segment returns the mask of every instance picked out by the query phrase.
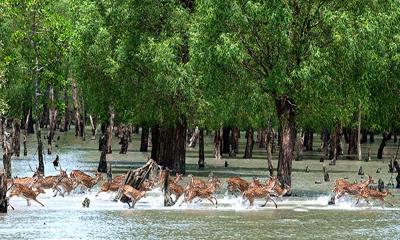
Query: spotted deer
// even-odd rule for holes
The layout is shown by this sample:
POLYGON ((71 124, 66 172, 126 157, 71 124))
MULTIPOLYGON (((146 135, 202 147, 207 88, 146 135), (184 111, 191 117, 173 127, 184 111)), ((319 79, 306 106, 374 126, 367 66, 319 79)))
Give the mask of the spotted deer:
POLYGON ((95 185, 102 180, 103 180, 103 176, 98 171, 95 175, 96 177, 94 178, 90 176, 79 170, 74 170, 70 173, 70 177, 76 180, 78 186, 82 184, 85 188, 90 189, 95 185))
POLYGON ((363 199, 368 203, 369 203, 368 199, 379 200, 382 204, 387 203, 391 206, 393 206, 393 204, 389 202, 388 203, 385 199, 388 195, 392 195, 390 191, 387 189, 383 192, 382 192, 368 188, 369 187, 365 187, 358 195, 359 198, 357 200, 356 205, 358 204, 360 199, 362 198, 363 199))
POLYGON ((9 197, 10 198, 17 196, 23 198, 27 200, 27 205, 30 206, 30 200, 32 200, 38 203, 42 206, 44 206, 41 202, 37 200, 37 196, 42 193, 45 193, 43 189, 39 187, 36 187, 34 191, 32 188, 17 183, 13 183, 9 197))
POLYGON ((358 195, 362 192, 361 191, 368 187, 371 183, 374 183, 374 181, 370 175, 368 178, 368 179, 360 183, 353 183, 355 184, 346 183, 343 181, 342 180, 336 181, 336 184, 334 190, 335 194, 335 198, 338 199, 347 194, 355 196, 353 195, 358 195))
POLYGON ((213 177, 206 185, 205 187, 199 187, 193 186, 189 188, 188 189, 185 193, 185 197, 184 201, 180 204, 180 206, 184 203, 191 203, 194 198, 206 199, 211 202, 211 203, 217 207, 218 202, 214 194, 219 188, 221 183, 220 184, 220 180, 216 177, 213 177), (215 200, 215 203, 212 201, 215 200))
POLYGON ((135 205, 137 201, 138 201, 145 196, 145 191, 141 191, 136 189, 129 185, 125 185, 120 189, 122 190, 122 194, 124 195, 132 201, 132 206, 128 201, 127 203, 129 207, 130 208, 134 208, 135 205))
POLYGON ((254 201, 257 198, 263 198, 267 201, 260 207, 265 207, 269 199, 270 200, 274 203, 274 204, 277 209, 277 205, 276 203, 271 197, 274 188, 277 183, 277 179, 275 178, 271 178, 267 181, 266 185, 261 186, 257 186, 250 188, 243 192, 242 197, 243 199, 247 199, 249 202, 251 207, 252 205, 253 207, 254 201))

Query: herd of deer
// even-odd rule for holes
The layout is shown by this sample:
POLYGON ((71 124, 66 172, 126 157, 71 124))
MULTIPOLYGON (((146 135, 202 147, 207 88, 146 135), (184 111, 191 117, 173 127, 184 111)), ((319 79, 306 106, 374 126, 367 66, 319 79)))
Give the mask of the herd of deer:
MULTIPOLYGON (((33 176, 22 178, 14 178, 9 180, 9 198, 16 196, 26 198, 28 206, 30 205, 30 200, 34 201, 43 206, 44 206, 37 198, 38 194, 45 193, 44 189, 52 189, 55 197, 59 194, 64 197, 65 193, 69 194, 80 185, 84 189, 89 190, 103 179, 102 174, 96 173, 94 178, 79 170, 73 170, 69 175, 60 166, 58 170, 58 175, 45 177, 36 170, 33 176)), ((249 182, 239 177, 231 177, 226 180, 229 192, 240 192, 242 199, 249 202, 252 207, 255 199, 265 199, 265 203, 261 207, 265 206, 270 199, 277 209, 277 205, 273 197, 281 199, 291 189, 286 184, 282 186, 276 177, 271 177, 263 184, 259 179, 255 177, 249 182)), ((218 202, 215 193, 221 188, 221 181, 216 177, 212 177, 207 181, 203 180, 192 175, 188 176, 189 180, 185 187, 179 184, 183 179, 181 173, 168 180, 168 187, 171 194, 175 195, 174 205, 183 194, 184 198, 180 206, 184 203, 191 203, 195 198, 207 200, 217 207, 218 202)), ((151 190, 158 185, 164 186, 159 179, 164 179, 159 176, 153 180, 144 180, 137 189, 129 185, 124 185, 125 175, 119 175, 108 181, 102 183, 99 192, 95 195, 97 196, 102 192, 115 192, 119 191, 133 202, 131 206, 128 201, 129 208, 134 207, 135 203, 145 196, 146 192, 151 190)), ((362 199, 369 203, 368 199, 379 200, 383 203, 386 202, 385 197, 391 194, 388 190, 381 192, 368 187, 374 180, 370 177, 361 183, 350 183, 344 179, 337 179, 334 186, 335 199, 339 199, 346 194, 357 197, 357 203, 362 199)))
POLYGON ((382 204, 387 203, 392 206, 394 205, 384 200, 388 195, 392 195, 390 191, 386 189, 385 191, 381 192, 377 190, 372 189, 368 186, 375 182, 370 175, 367 179, 359 183, 351 183, 344 179, 336 179, 334 189, 333 191, 335 194, 332 200, 333 204, 335 199, 339 199, 346 194, 357 198, 356 206, 362 198, 365 201, 369 204, 369 199, 375 200, 379 200, 382 204))

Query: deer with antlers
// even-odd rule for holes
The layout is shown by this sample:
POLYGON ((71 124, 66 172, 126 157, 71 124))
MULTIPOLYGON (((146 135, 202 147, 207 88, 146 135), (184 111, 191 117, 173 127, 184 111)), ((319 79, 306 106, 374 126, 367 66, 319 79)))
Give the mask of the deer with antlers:
POLYGON ((76 180, 77 184, 77 186, 82 185, 87 189, 90 189, 99 182, 103 180, 103 176, 98 172, 96 173, 94 178, 90 176, 79 170, 74 170, 70 173, 70 177, 76 180))
POLYGON ((277 179, 275 178, 271 178, 267 181, 266 185, 252 187, 243 192, 242 197, 243 198, 248 200, 250 204, 250 206, 253 206, 255 198, 262 198, 266 199, 266 202, 260 207, 265 207, 269 199, 270 200, 274 203, 274 204, 277 209, 277 205, 275 201, 271 197, 274 188, 277 183, 277 179))
POLYGON ((335 198, 338 199, 342 197, 346 194, 353 195, 358 195, 362 192, 361 191, 368 187, 371 183, 374 183, 373 177, 369 176, 368 179, 360 183, 357 183, 351 184, 345 180, 344 179, 340 179, 336 180, 334 190, 335 194, 335 198))
POLYGON ((48 176, 44 177, 42 176, 40 177, 34 182, 33 187, 37 188, 38 187, 42 189, 53 189, 53 193, 54 191, 56 192, 54 196, 54 197, 59 193, 63 196, 64 196, 61 190, 58 186, 61 180, 67 177, 69 177, 68 176, 65 170, 62 169, 60 165, 58 170, 55 165, 54 168, 54 169, 59 172, 59 174, 55 176, 48 176))
POLYGON ((27 200, 27 205, 30 206, 30 200, 32 200, 38 203, 42 206, 44 206, 41 202, 37 200, 37 196, 42 193, 45 193, 43 189, 39 187, 36 187, 34 191, 32 188, 25 186, 21 184, 16 183, 12 183, 11 191, 9 197, 10 198, 14 197, 15 196, 21 197, 27 200))
POLYGON ((11 187, 11 182, 13 182, 15 184, 20 184, 29 187, 31 187, 38 179, 39 178, 43 177, 43 176, 38 169, 37 167, 36 170, 33 170, 30 164, 28 163, 30 169, 33 173, 32 177, 26 177, 20 178, 16 177, 7 181, 10 185, 11 187))
POLYGON ((217 207, 218 202, 214 194, 219 188, 221 184, 220 180, 216 177, 212 177, 206 185, 205 187, 197 187, 195 186, 189 187, 185 193, 185 197, 184 201, 180 204, 180 206, 184 203, 191 203, 194 198, 206 199, 211 202, 211 203, 217 207), (212 201, 215 200, 215 203, 212 201))

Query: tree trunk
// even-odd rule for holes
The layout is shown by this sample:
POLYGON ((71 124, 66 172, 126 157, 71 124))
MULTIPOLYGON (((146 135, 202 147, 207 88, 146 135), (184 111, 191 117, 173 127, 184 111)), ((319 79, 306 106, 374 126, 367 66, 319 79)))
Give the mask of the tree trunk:
POLYGON ((14 131, 13 132, 12 142, 13 148, 13 152, 16 157, 19 157, 20 155, 20 124, 18 119, 14 119, 13 123, 13 127, 14 131))
POLYGON ((52 154, 52 141, 54 137, 56 125, 57 114, 57 110, 55 109, 54 96, 54 91, 53 87, 50 87, 49 94, 49 96, 51 104, 49 111, 49 120, 50 120, 49 124, 48 139, 47 137, 48 143, 48 153, 49 155, 52 154))
POLYGON ((362 129, 361 132, 361 144, 364 144, 368 142, 368 130, 364 129, 362 129))
POLYGON ((83 97, 81 98, 82 108, 82 112, 83 114, 81 116, 81 120, 80 124, 81 124, 80 129, 81 133, 80 131, 80 136, 81 136, 83 141, 87 140, 86 139, 86 133, 85 129, 86 125, 86 117, 85 102, 83 97))
POLYGON ((132 142, 132 131, 133 133, 132 125, 130 124, 128 124, 128 129, 127 127, 128 135, 128 141, 131 142, 132 142))
POLYGON ((291 101, 286 97, 282 97, 277 99, 276 100, 276 107, 279 123, 280 134, 280 138, 278 168, 278 178, 281 183, 291 186, 291 177, 293 154, 296 139, 295 116, 295 108, 291 101))
POLYGON ((77 85, 75 80, 73 80, 72 83, 72 87, 73 103, 75 114, 75 136, 77 137, 80 135, 81 131, 81 118, 79 110, 78 98, 77 85))
POLYGON ((358 154, 357 153, 357 139, 358 133, 357 129, 351 129, 349 136, 348 154, 352 156, 348 156, 348 159, 354 159, 354 155, 358 154))
POLYGON ((239 153, 238 151, 239 141, 239 137, 240 133, 238 128, 237 127, 233 127, 232 129, 231 140, 231 144, 232 148, 231 152, 231 156, 234 156, 239 153))
MULTIPOLYGON (((33 79, 35 86, 34 102, 35 114, 36 121, 35 124, 35 129, 37 140, 38 146, 37 150, 39 166, 38 171, 43 174, 44 174, 43 150, 43 146, 41 134, 41 123, 39 113, 39 106, 40 86, 40 55, 39 48, 35 39, 30 39, 31 41, 32 47, 34 51, 35 59, 35 66, 33 70, 33 79)), ((36 24, 35 21, 32 25, 32 36, 36 36, 36 24)))
POLYGON ((0 173, 0 213, 7 213, 8 204, 7 193, 7 177, 4 173, 0 173))
POLYGON ((126 126, 122 126, 122 136, 120 141, 121 147, 120 154, 126 154, 127 152, 129 140, 128 142, 128 131, 126 126))
POLYGON ((271 121, 269 121, 269 122, 265 137, 265 141, 267 153, 268 171, 269 169, 270 176, 273 176, 274 172, 274 169, 272 163, 272 144, 274 136, 272 135, 274 134, 272 130, 271 121))
POLYGON ((265 142, 267 130, 265 129, 261 129, 259 135, 260 133, 259 142, 259 148, 266 148, 266 142, 265 142))
POLYGON ((106 145, 107 143, 107 138, 106 140, 107 136, 106 131, 107 125, 106 123, 102 123, 101 126, 101 135, 99 139, 99 145, 98 150, 101 151, 103 150, 103 145, 106 145))
POLYGON ((221 133, 220 129, 219 129, 215 131, 214 140, 214 155, 215 159, 220 160, 222 156, 221 154, 222 142, 221 133))
POLYGON ((200 128, 199 131, 199 158, 198 163, 199 169, 200 169, 204 168, 205 164, 204 147, 204 129, 200 128))
POLYGON ((370 132, 369 135, 370 133, 370 138, 369 143, 374 143, 374 133, 370 132))
POLYGON ((341 125, 338 121, 338 123, 336 123, 334 131, 332 135, 331 136, 330 145, 331 145, 329 153, 329 158, 332 162, 333 165, 335 165, 339 155, 342 154, 341 144, 340 143, 340 139, 342 131, 341 129, 341 125))
POLYGON ((186 135, 186 125, 185 121, 182 122, 178 122, 175 127, 166 127, 160 126, 160 135, 159 154, 158 158, 161 165, 168 168, 172 170, 172 174, 178 173, 185 174, 185 157, 186 135))
POLYGON ((4 125, 3 130, 3 144, 2 142, 3 148, 3 164, 5 172, 5 174, 7 178, 11 178, 12 174, 11 173, 11 157, 13 153, 12 150, 13 149, 12 144, 12 137, 10 133, 7 133, 4 125))
POLYGON ((189 140, 189 145, 187 145, 191 148, 195 148, 196 147, 196 143, 199 137, 199 131, 198 127, 197 127, 193 130, 192 135, 189 140))
POLYGON ((385 145, 386 147, 386 142, 391 138, 390 133, 386 132, 384 132, 383 135, 382 141, 378 149, 377 156, 378 159, 382 159, 383 157, 383 152, 385 145))
POLYGON ((152 136, 151 141, 152 143, 151 158, 157 162, 157 163, 159 162, 159 158, 158 157, 159 153, 158 151, 160 148, 160 130, 159 125, 154 125, 151 129, 151 134, 152 136))
POLYGON ((149 128, 144 126, 142 126, 141 139, 140 152, 147 152, 148 150, 148 142, 149 132, 149 128))
POLYGON ((69 123, 70 119, 69 112, 69 107, 68 94, 67 89, 64 89, 64 104, 65 104, 63 120, 63 125, 62 130, 65 132, 67 132, 69 128, 69 123))
POLYGON ((29 129, 29 120, 31 115, 31 111, 29 109, 28 114, 26 117, 25 125, 24 130, 23 144, 24 148, 24 156, 27 156, 28 153, 27 148, 27 140, 29 129))
POLYGON ((113 111, 112 110, 109 114, 109 120, 107 130, 107 154, 111 154, 112 152, 112 133, 114 125, 114 117, 115 115, 113 111))
MULTIPOLYGON (((47 128, 49 124, 49 111, 47 103, 45 102, 43 105, 43 111, 41 116, 40 125, 41 128, 47 128)), ((46 93, 45 95, 47 95, 46 93)))
POLYGON ((230 152, 230 134, 231 128, 229 127, 224 127, 222 131, 222 154, 229 154, 230 152))
POLYGON ((362 156, 361 141, 361 119, 362 115, 361 100, 359 104, 358 122, 357 141, 357 146, 358 160, 360 161, 362 160, 362 156))
POLYGON ((312 129, 307 129, 304 133, 304 140, 303 145, 304 151, 313 151, 313 138, 314 130, 312 129))
POLYGON ((89 115, 90 122, 92 131, 92 140, 95 140, 97 131, 97 119, 95 116, 93 119, 92 115, 89 115))
POLYGON ((246 132, 246 140, 247 138, 246 144, 245 153, 243 158, 252 158, 252 153, 254 145, 254 133, 252 128, 248 128, 246 132))
POLYGON ((350 140, 350 132, 351 132, 349 128, 344 128, 343 130, 344 140, 345 138, 345 143, 349 144, 350 140))
POLYGON ((101 154, 99 163, 97 171, 102 173, 106 173, 107 171, 107 163, 106 159, 107 153, 107 138, 108 134, 107 133, 103 134, 101 138, 104 140, 101 140, 103 144, 102 145, 101 154))
POLYGON ((328 129, 323 129, 321 136, 321 154, 327 156, 328 156, 329 151, 328 150, 330 149, 328 149, 330 137, 330 133, 328 129))

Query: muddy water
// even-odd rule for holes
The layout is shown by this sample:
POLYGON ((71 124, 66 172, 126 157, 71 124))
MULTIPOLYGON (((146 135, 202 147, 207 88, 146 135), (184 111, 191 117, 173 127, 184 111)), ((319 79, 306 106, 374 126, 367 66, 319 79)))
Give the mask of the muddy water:
MULTIPOLYGON (((217 208, 204 201, 180 206, 166 208, 162 207, 163 199, 160 191, 156 189, 147 193, 145 198, 139 201, 134 209, 129 209, 126 204, 113 202, 113 193, 103 193, 95 197, 98 187, 87 193, 76 192, 66 197, 53 197, 51 192, 38 196, 39 200, 44 203, 45 208, 33 203, 28 207, 25 200, 20 198, 11 198, 11 204, 17 209, 0 216, 0 239, 185 239, 338 239, 399 239, 400 198, 398 190, 392 189, 394 196, 387 199, 393 203, 395 207, 383 206, 376 202, 369 205, 365 203, 355 206, 352 198, 344 198, 334 206, 328 206, 329 194, 335 178, 347 176, 350 181, 359 181, 363 179, 356 174, 359 167, 363 167, 365 173, 377 179, 382 178, 387 184, 391 176, 387 171, 387 159, 383 161, 362 162, 356 161, 338 161, 338 166, 330 166, 326 163, 320 163, 315 156, 310 155, 305 159, 315 159, 294 162, 293 185, 294 196, 277 201, 278 209, 269 203, 266 208, 261 208, 262 200, 256 201, 255 207, 250 207, 238 197, 228 194, 224 187, 217 195, 219 204, 217 208), (326 183, 323 181, 322 166, 327 167, 331 181, 326 183), (92 201, 89 209, 82 208, 81 203, 87 197, 92 201), (307 165, 312 172, 303 172, 307 165), (382 168, 381 173, 375 173, 378 167, 382 168)), ((228 159, 229 167, 223 168, 224 162, 217 162, 211 158, 211 137, 206 151, 208 155, 206 169, 200 172, 195 167, 197 150, 188 149, 188 171, 200 176, 207 176, 211 169, 216 176, 223 178, 234 175, 239 175, 250 180, 252 176, 265 177, 266 170, 265 153, 256 149, 254 159, 228 159)), ((69 171, 78 168, 87 171, 96 170, 99 153, 96 149, 96 142, 88 140, 84 143, 68 134, 62 135, 55 153, 60 155, 62 167, 69 171)), ((114 167, 114 172, 123 172, 132 166, 140 166, 148 155, 135 151, 130 151, 126 156, 118 154, 118 145, 114 144, 114 154, 108 156, 114 167)), ((33 149, 29 149, 32 155, 12 160, 13 176, 30 176, 28 161, 34 167, 33 149)), ((46 156, 46 175, 56 174, 51 165, 54 156, 46 156)), ((138 149, 138 136, 129 149, 138 149)))

